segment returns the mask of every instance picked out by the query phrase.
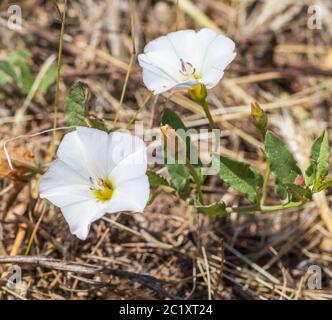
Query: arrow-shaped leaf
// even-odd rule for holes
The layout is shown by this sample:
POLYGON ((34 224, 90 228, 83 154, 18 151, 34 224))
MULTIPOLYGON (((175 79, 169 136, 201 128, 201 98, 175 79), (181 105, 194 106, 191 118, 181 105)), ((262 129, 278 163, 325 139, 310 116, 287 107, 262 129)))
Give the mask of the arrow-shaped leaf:
POLYGON ((282 183, 294 183, 296 177, 302 175, 301 171, 297 165, 296 161, 285 143, 277 136, 273 132, 268 131, 266 135, 265 142, 265 149, 270 166, 272 172, 274 176, 278 178, 282 183))
POLYGON ((316 139, 312 146, 310 160, 310 164, 305 173, 306 186, 310 186, 313 185, 315 190, 317 189, 324 179, 328 173, 329 159, 329 151, 328 136, 327 131, 324 131, 322 135, 316 139))
POLYGON ((263 178, 260 173, 256 170, 252 168, 247 164, 224 156, 215 156, 213 161, 220 161, 219 172, 219 177, 227 183, 233 188, 238 191, 245 194, 248 199, 253 202, 257 202, 257 189, 263 185, 263 178))
POLYGON ((147 170, 147 174, 149 181, 151 187, 168 186, 169 186, 169 184, 167 180, 162 176, 151 170, 147 170))

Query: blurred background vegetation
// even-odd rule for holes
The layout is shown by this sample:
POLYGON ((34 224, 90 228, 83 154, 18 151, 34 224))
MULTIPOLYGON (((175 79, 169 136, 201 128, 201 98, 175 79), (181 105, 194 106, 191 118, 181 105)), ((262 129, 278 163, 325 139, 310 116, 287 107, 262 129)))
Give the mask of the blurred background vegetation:
MULTIPOLYGON (((62 1, 23 0, 15 2, 22 10, 22 27, 15 30, 8 28, 10 1, 2 0, 0 6, 0 226, 0 257, 9 255, 46 256, 62 262, 88 263, 150 276, 161 286, 147 285, 144 281, 126 276, 93 275, 76 273, 28 264, 22 265, 22 279, 28 286, 27 294, 14 293, 16 299, 163 299, 172 297, 196 299, 332 299, 332 234, 331 191, 321 194, 303 208, 267 214, 233 215, 213 221, 196 213, 190 204, 162 191, 143 214, 120 213, 93 224, 88 240, 83 243, 71 235, 59 210, 38 198, 39 174, 27 181, 21 177, 27 172, 22 169, 10 170, 3 151, 4 140, 23 135, 30 135, 52 128, 56 117, 58 127, 65 126, 64 107, 68 90, 78 78, 88 84, 91 92, 90 109, 94 118, 101 119, 111 128, 116 116, 119 127, 125 128, 148 96, 134 54, 141 52, 149 40, 177 29, 210 27, 234 39, 237 46, 237 58, 225 72, 225 77, 209 96, 209 104, 222 133, 221 142, 223 154, 246 161, 264 172, 264 156, 261 151, 262 142, 250 119, 250 103, 256 99, 269 115, 270 125, 287 143, 302 168, 306 168, 312 142, 326 127, 331 137, 332 39, 332 3, 328 0, 278 0, 188 0, 158 1, 100 0, 68 1, 67 9, 62 1), (65 10, 66 20, 63 36, 62 68, 57 90, 57 57, 60 43, 61 15, 65 10), (315 289, 308 287, 311 265, 319 266, 322 274, 321 288, 315 289), (123 90, 127 73, 129 75, 126 90, 123 90)), ((159 130, 162 110, 167 106, 181 115, 189 129, 206 127, 207 122, 201 109, 187 97, 185 92, 168 92, 153 99, 138 116, 147 132, 159 130)), ((46 168, 51 162, 62 133, 49 133, 13 141, 9 148, 12 159, 34 168, 46 168)), ((218 180, 209 177, 204 191, 210 203, 221 199, 230 205, 247 204, 242 196, 218 180)), ((0 265, 0 297, 6 299, 14 294, 7 286, 8 265, 0 265)), ((275 189, 269 188, 269 201, 273 204, 276 200, 275 189)), ((157 167, 159 173, 167 176, 167 170, 157 167)))

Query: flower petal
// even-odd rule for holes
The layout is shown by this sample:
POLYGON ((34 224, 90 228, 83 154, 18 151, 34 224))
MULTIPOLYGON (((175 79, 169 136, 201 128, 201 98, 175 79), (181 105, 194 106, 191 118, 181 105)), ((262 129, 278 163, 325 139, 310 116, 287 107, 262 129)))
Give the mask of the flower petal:
POLYGON ((178 82, 171 75, 162 68, 164 67, 158 67, 158 62, 152 62, 146 54, 138 54, 138 60, 140 65, 143 69, 143 81, 146 87, 150 90, 154 92, 154 94, 159 94, 168 90, 176 86, 178 82))
POLYGON ((147 153, 146 146, 143 140, 137 137, 126 133, 116 132, 112 134, 112 141, 111 154, 108 155, 111 160, 111 164, 109 168, 110 172, 109 177, 115 185, 115 188, 123 182, 129 180, 145 175, 147 168, 147 153))
POLYGON ((135 179, 130 180, 122 183, 116 187, 112 198, 107 209, 107 212, 110 213, 122 211, 128 211, 143 212, 149 198, 150 191, 148 177, 145 175, 135 179))
POLYGON ((181 31, 172 32, 166 35, 167 39, 169 40, 173 47, 175 52, 178 59, 177 61, 178 69, 179 70, 181 62, 180 59, 187 62, 194 64, 193 60, 195 52, 200 50, 200 43, 196 43, 196 32, 193 30, 179 30, 181 31))
POLYGON ((62 161, 58 159, 52 165, 48 170, 43 176, 40 185, 39 190, 41 198, 46 198, 55 205, 59 207, 86 200, 92 198, 92 194, 89 188, 89 181, 62 161))
POLYGON ((98 177, 107 177, 107 158, 105 150, 107 150, 108 144, 108 134, 103 131, 91 128, 79 127, 74 131, 66 134, 63 139, 58 149, 57 154, 58 158, 85 177, 89 179, 89 176, 98 177))
POLYGON ((222 73, 228 65, 233 61, 236 56, 235 52, 219 52, 213 51, 218 49, 215 49, 212 47, 218 46, 217 44, 215 45, 211 45, 211 52, 208 53, 206 61, 204 65, 203 72, 202 70, 203 75, 208 72, 212 68, 219 69, 222 73))
POLYGON ((128 133, 116 132, 109 134, 96 129, 78 127, 76 131, 66 135, 60 145, 58 151, 58 158, 52 165, 42 178, 40 189, 40 197, 46 198, 60 208, 70 227, 71 232, 84 241, 87 237, 91 223, 103 216, 107 211, 114 212, 127 210, 142 211, 147 203, 149 195, 149 185, 147 176, 145 175, 147 167, 147 153, 145 144, 143 140, 128 133), (115 190, 110 201, 101 202, 95 199, 91 187, 90 176, 94 179, 111 177, 115 190))
POLYGON ((84 240, 87 238, 89 231, 91 223, 99 219, 106 213, 107 203, 96 202, 95 200, 87 200, 85 201, 76 203, 62 207, 61 210, 70 228, 71 233, 77 236, 79 239, 84 240))
POLYGON ((144 49, 144 53, 155 52, 163 52, 168 55, 171 60, 177 60, 178 58, 174 49, 172 42, 171 43, 167 37, 168 36, 161 36, 151 41, 147 44, 146 45, 144 49))
POLYGON ((201 72, 203 77, 202 81, 207 87, 209 89, 215 86, 219 82, 222 77, 224 73, 225 68, 233 61, 236 55, 234 51, 235 47, 235 43, 231 39, 221 35, 219 35, 213 39, 208 46, 202 62, 201 72))
POLYGON ((205 84, 209 89, 215 86, 223 76, 224 70, 227 66, 235 57, 235 43, 230 39, 217 33, 210 29, 204 28, 197 32, 193 30, 182 30, 170 33, 165 36, 160 37, 148 43, 144 49, 144 53, 138 56, 139 63, 143 69, 143 80, 146 86, 156 94, 164 92, 172 88, 177 87, 189 88, 198 82, 194 78, 187 81, 183 81, 184 78, 180 71, 182 62, 191 64, 196 69, 196 73, 202 76, 201 82, 205 84))
POLYGON ((62 207, 61 210, 70 228, 71 233, 75 235, 82 240, 86 240, 90 227, 91 223, 101 218, 104 214, 125 211, 143 212, 148 200, 150 191, 149 186, 148 178, 146 175, 136 179, 127 181, 117 187, 115 190, 111 201, 103 203, 92 200, 83 201, 62 207))
POLYGON ((198 73, 202 73, 202 70, 207 53, 209 51, 211 43, 218 37, 218 34, 214 31, 210 29, 206 28, 202 29, 196 33, 196 37, 195 41, 199 46, 199 50, 195 50, 195 62, 194 60, 195 65, 198 69, 198 73))
POLYGON ((213 68, 215 69, 210 69, 204 76, 202 79, 202 81, 206 86, 207 89, 210 89, 214 87, 222 78, 224 74, 224 72, 222 72, 218 69, 213 68))
POLYGON ((156 94, 164 92, 176 86, 181 87, 190 87, 187 83, 182 81, 182 77, 180 72, 181 64, 181 59, 186 62, 193 63, 194 61, 194 54, 197 50, 195 40, 196 34, 194 30, 180 30, 182 31, 173 32, 149 42, 144 49, 144 53, 138 56, 139 63, 143 69, 143 80, 145 85, 156 94))

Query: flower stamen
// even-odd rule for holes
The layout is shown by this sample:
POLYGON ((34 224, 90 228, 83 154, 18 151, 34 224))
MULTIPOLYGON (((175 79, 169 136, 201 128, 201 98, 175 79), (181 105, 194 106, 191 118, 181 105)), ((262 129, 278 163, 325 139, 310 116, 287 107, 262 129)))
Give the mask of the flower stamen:
POLYGON ((89 179, 92 183, 92 187, 89 188, 92 192, 96 200, 101 202, 105 202, 111 200, 114 190, 114 186, 111 180, 110 179, 106 179, 100 178, 94 179, 90 177, 89 179))
POLYGON ((189 62, 184 62, 184 60, 182 59, 180 59, 181 65, 181 67, 179 71, 183 76, 183 80, 186 81, 191 79, 195 79, 197 80, 201 78, 201 75, 198 73, 196 73, 196 68, 189 62))

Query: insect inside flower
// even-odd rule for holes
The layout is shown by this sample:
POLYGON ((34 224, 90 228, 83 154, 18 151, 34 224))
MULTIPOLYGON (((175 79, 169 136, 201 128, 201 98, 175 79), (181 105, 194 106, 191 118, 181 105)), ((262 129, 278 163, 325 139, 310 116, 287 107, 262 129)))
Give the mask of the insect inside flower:
POLYGON ((157 94, 164 92, 174 87, 191 88, 199 83, 204 85, 209 89, 215 86, 223 76, 225 69, 228 65, 235 57, 235 43, 229 38, 219 34, 210 29, 204 28, 197 32, 193 30, 184 30, 173 32, 149 42, 144 49, 144 52, 138 56, 139 65, 143 68, 143 80, 148 89, 157 94))
POLYGON ((149 193, 149 185, 146 173, 147 168, 146 147, 143 141, 139 138, 127 133, 115 132, 108 134, 106 132, 90 128, 79 127, 74 131, 65 135, 59 147, 56 160, 42 178, 40 189, 40 196, 47 199, 60 208, 70 228, 71 232, 81 239, 86 239, 91 223, 100 218, 105 214, 123 211, 131 211, 142 212, 147 204, 149 193))

